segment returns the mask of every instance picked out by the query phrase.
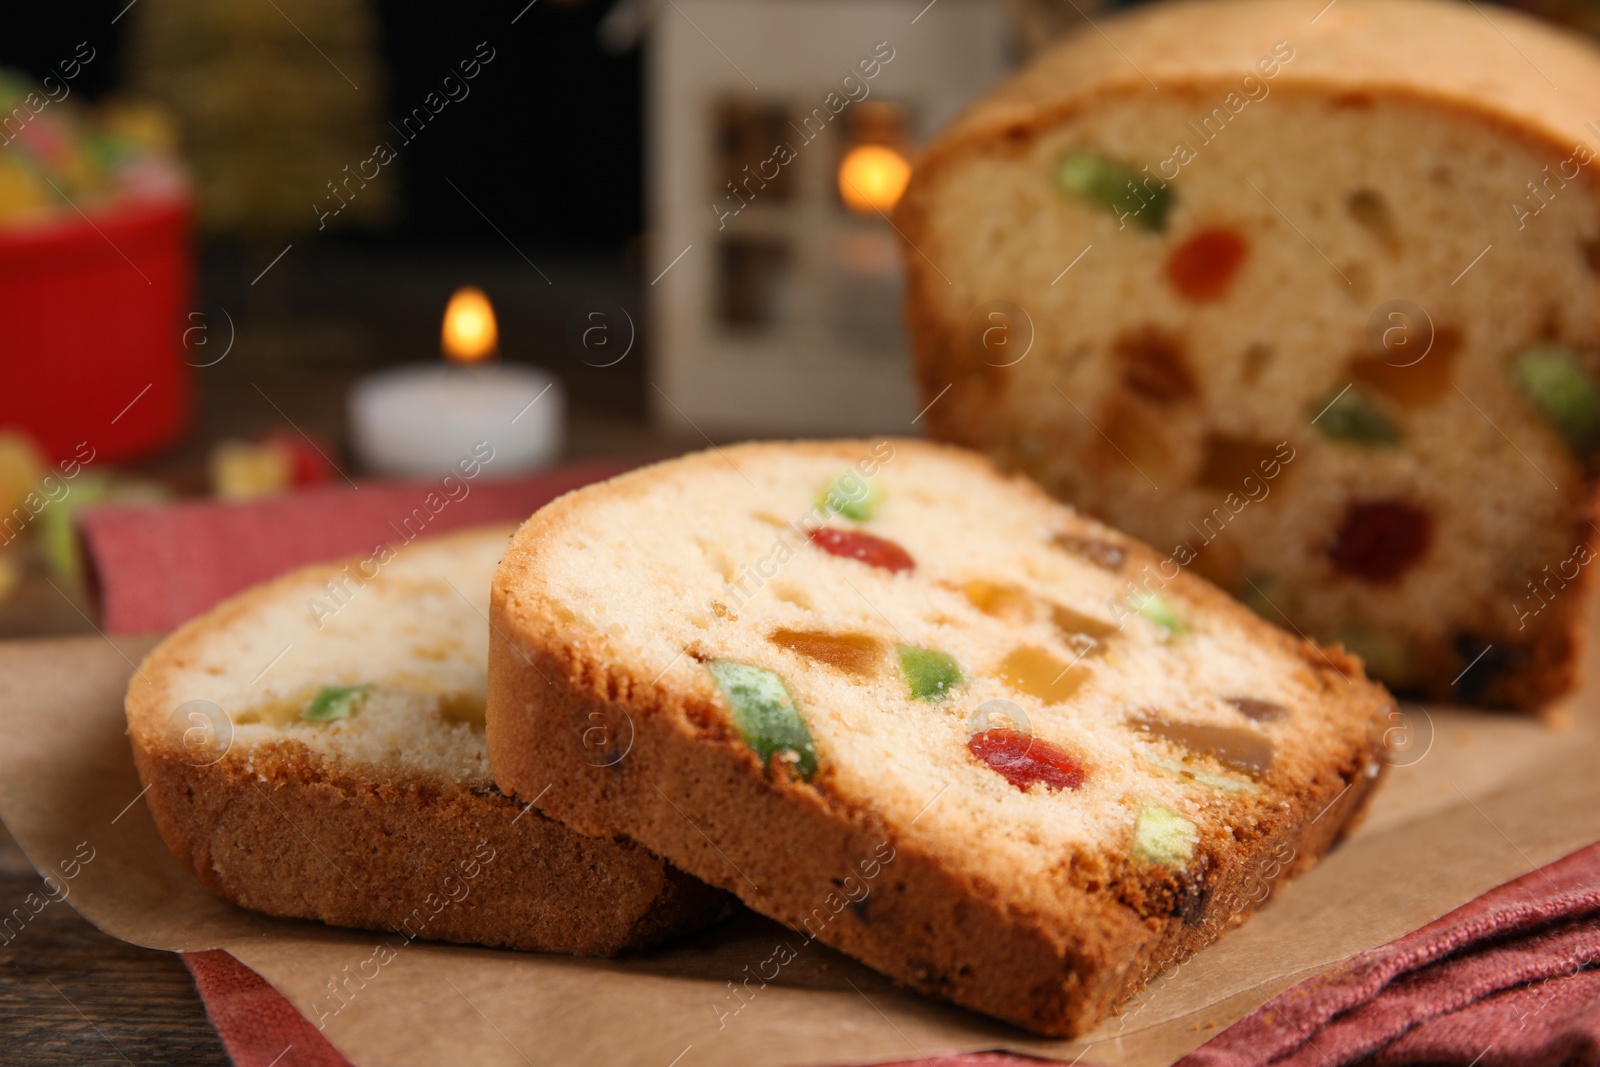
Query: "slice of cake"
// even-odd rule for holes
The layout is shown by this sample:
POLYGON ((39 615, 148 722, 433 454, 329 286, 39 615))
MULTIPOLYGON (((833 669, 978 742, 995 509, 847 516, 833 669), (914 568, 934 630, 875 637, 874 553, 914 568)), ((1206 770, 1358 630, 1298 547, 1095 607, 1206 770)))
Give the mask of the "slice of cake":
POLYGON ((308 567, 240 595, 182 627, 152 651, 134 675, 126 701, 134 755, 154 820, 173 854, 215 894, 254 910, 429 939, 607 956, 713 920, 725 910, 728 898, 630 843, 582 836, 498 792, 488 772, 484 726, 487 592, 511 528, 497 527, 422 541, 345 563, 308 567))
POLYGON ((930 430, 1032 475, 1056 495, 1162 549, 1184 546, 1197 570, 1277 623, 1359 653, 1372 672, 1400 689, 1440 700, 1533 708, 1573 687, 1597 529, 1590 524, 1600 425, 1600 190, 1591 161, 1599 150, 1600 53, 1591 44, 1496 6, 1409 0, 1249 0, 1150 6, 1070 38, 970 109, 919 160, 896 220, 907 239, 909 317, 930 430))
POLYGON ((1080 1033, 1165 968, 1240 922, 1282 877, 1312 864, 1357 811, 1377 779, 1387 696, 1352 659, 1281 632, 1160 554, 1058 504, 1021 477, 1004 478, 983 458, 955 448, 903 440, 747 445, 687 456, 572 493, 541 510, 515 535, 493 583, 488 703, 490 762, 498 784, 586 834, 624 834, 761 911, 917 989, 1048 1034, 1080 1033), (625 758, 597 766, 587 738, 595 729, 630 741, 625 758))

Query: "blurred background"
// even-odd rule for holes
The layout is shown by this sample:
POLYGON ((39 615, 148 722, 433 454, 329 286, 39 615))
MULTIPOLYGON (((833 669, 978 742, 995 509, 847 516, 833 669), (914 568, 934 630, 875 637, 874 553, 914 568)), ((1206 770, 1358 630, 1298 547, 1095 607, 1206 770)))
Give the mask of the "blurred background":
MULTIPOLYGON (((581 457, 654 458, 717 441, 756 435, 905 432, 919 407, 905 368, 897 237, 888 219, 918 147, 1029 53, 1117 4, 1087 0, 463 0, 450 6, 375 0, 114 0, 37 6, 9 17, 0 60, 0 636, 82 631, 92 614, 73 540, 72 513, 95 503, 257 497, 309 486, 443 472, 492 422, 502 477, 581 457)), ((1600 6, 1588 0, 1522 0, 1534 13, 1600 34, 1600 6)))

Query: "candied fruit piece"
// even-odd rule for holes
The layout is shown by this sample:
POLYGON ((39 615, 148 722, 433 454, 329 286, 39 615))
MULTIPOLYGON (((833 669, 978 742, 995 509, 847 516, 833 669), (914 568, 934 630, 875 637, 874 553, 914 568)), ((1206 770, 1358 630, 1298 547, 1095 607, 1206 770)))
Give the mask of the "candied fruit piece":
POLYGON ((1256 776, 1270 771, 1274 750, 1271 740, 1252 730, 1234 727, 1175 722, 1153 717, 1144 717, 1133 721, 1137 728, 1180 745, 1195 753, 1211 756, 1228 767, 1256 776))
POLYGON ((1113 346, 1115 354, 1121 363, 1123 384, 1134 393, 1158 404, 1168 404, 1192 398, 1198 394, 1197 384, 1184 356, 1182 343, 1176 338, 1152 326, 1118 336, 1113 346))
POLYGON ((1433 520, 1428 512, 1404 501, 1391 499, 1350 503, 1327 554, 1336 570, 1357 578, 1379 584, 1394 583, 1425 556, 1431 544, 1433 520))
POLYGON ((1554 343, 1539 343, 1526 348, 1517 356, 1513 373, 1517 385, 1574 452, 1587 457, 1600 443, 1600 383, 1581 365, 1572 349, 1554 343))
POLYGON ((1095 644, 1098 640, 1113 635, 1118 628, 1113 624, 1077 611, 1064 605, 1054 604, 1051 608, 1051 619, 1058 632, 1069 645, 1076 647, 1095 644))
POLYGON ((1160 594, 1154 592, 1136 595, 1128 603, 1133 610, 1163 630, 1168 638, 1184 633, 1186 628, 1170 602, 1160 594))
POLYGON ((1212 432, 1206 438, 1201 467, 1198 478, 1203 486, 1220 491, 1240 491, 1246 478, 1254 477, 1259 481, 1274 477, 1284 469, 1277 458, 1276 445, 1246 438, 1212 432))
POLYGON ((1136 819, 1133 835, 1133 853, 1139 859, 1147 863, 1166 866, 1185 866, 1192 862, 1199 839, 1198 831, 1193 823, 1164 806, 1149 806, 1140 810, 1136 819))
POLYGON ((1393 422, 1363 394, 1352 385, 1341 392, 1312 405, 1311 412, 1316 429, 1326 437, 1374 448, 1387 448, 1396 446, 1401 441, 1401 434, 1393 422))
POLYGON ((996 668, 996 675, 1011 688, 1049 703, 1062 703, 1070 699, 1088 678, 1090 672, 1073 663, 1069 663, 1036 646, 1023 646, 1009 653, 996 668))
POLYGON ((1024 732, 1006 728, 994 728, 974 734, 967 741, 971 754, 1023 792, 1036 783, 1042 783, 1048 791, 1075 790, 1081 787, 1086 776, 1085 767, 1071 755, 1058 747, 1024 732))
POLYGON ((1386 198, 1380 192, 1367 188, 1359 188, 1351 192, 1346 199, 1346 207, 1353 219, 1381 242, 1389 252, 1399 251, 1400 242, 1392 211, 1386 198))
POLYGON ((1255 787, 1252 783, 1238 779, 1194 770, 1176 761, 1160 757, 1150 757, 1149 762, 1155 767, 1212 789, 1223 792, 1240 793, 1252 791, 1255 787))
POLYGON ((913 570, 915 565, 911 556, 899 545, 892 541, 861 532, 827 527, 818 527, 810 531, 809 540, 814 546, 832 555, 857 561, 895 573, 913 570))
POLYGON ((823 508, 861 522, 869 522, 884 499, 884 491, 876 478, 861 475, 853 469, 841 475, 821 496, 819 503, 823 508))
POLYGON ((1124 390, 1118 390, 1097 408, 1092 421, 1099 432, 1085 439, 1081 447, 1081 462, 1091 471, 1125 473, 1130 467, 1145 478, 1162 478, 1172 471, 1179 460, 1179 453, 1169 435, 1169 426, 1151 406, 1124 390))
POLYGON ((1156 179, 1154 185, 1140 181, 1136 172, 1129 167, 1092 152, 1079 150, 1067 153, 1058 164, 1056 175, 1060 187, 1067 192, 1109 209, 1121 220, 1128 221, 1150 232, 1162 231, 1173 202, 1172 192, 1156 179))
POLYGON ((483 694, 458 692, 440 696, 438 710, 441 717, 446 721, 466 723, 481 728, 486 725, 486 702, 483 694))
POLYGON ((1048 606, 1051 621, 1064 641, 1075 650, 1086 651, 1095 647, 1099 640, 1116 632, 1117 626, 1068 607, 1043 601, 1023 587, 1013 584, 977 579, 964 583, 961 589, 973 606, 990 616, 1014 622, 1030 622, 1037 618, 1041 608, 1048 606))
POLYGON ((1072 554, 1078 556, 1103 569, 1115 572, 1121 569, 1127 558, 1127 550, 1114 542, 1092 537, 1062 533, 1054 536, 1051 541, 1054 546, 1072 554))
POLYGON ((357 686, 323 686, 305 705, 301 716, 306 722, 328 722, 349 718, 361 709, 371 691, 371 686, 361 685, 357 686))
POLYGON ((709 660, 705 666, 728 702, 734 724, 744 741, 768 768, 775 754, 790 762, 801 778, 808 780, 815 774, 818 765, 813 742, 795 701, 780 676, 770 670, 730 660, 709 660))
POLYGON ((1232 228, 1217 227, 1200 231, 1183 242, 1169 256, 1166 266, 1167 278, 1180 295, 1193 302, 1214 301, 1224 296, 1248 255, 1249 245, 1244 237, 1232 228))
POLYGON ((1451 392, 1456 358, 1462 346, 1462 336, 1459 330, 1449 327, 1441 327, 1436 330, 1425 355, 1415 359, 1401 350, 1393 352, 1388 358, 1365 354, 1352 358, 1347 368, 1354 381, 1384 394, 1405 406, 1414 407, 1431 404, 1451 392))
POLYGON ((908 682, 912 699, 935 701, 944 700, 953 688, 964 680, 963 672, 953 658, 940 651, 908 645, 900 645, 897 649, 899 662, 908 682))
POLYGON ((1015 621, 1022 621, 1032 617, 1036 604, 1035 598, 1028 591, 1014 584, 994 582, 982 579, 974 579, 963 584, 962 591, 975 608, 990 616, 1015 621))
POLYGON ((882 644, 874 637, 864 634, 796 630, 781 628, 769 635, 769 639, 780 646, 859 678, 870 676, 881 658, 882 644))
POLYGON ((1279 720, 1287 714, 1288 709, 1277 702, 1256 698, 1241 697, 1237 698, 1226 698, 1228 703, 1254 722, 1270 722, 1279 720))

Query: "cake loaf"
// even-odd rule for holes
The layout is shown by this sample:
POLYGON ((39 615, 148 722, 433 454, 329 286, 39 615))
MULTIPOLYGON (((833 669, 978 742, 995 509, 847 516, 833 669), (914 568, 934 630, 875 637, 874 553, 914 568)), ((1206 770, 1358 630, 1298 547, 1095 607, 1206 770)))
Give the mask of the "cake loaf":
POLYGON ((150 653, 135 674, 126 699, 130 738, 152 816, 172 853, 216 895, 255 910, 418 938, 607 956, 713 920, 725 911, 729 899, 628 842, 584 837, 499 793, 490 777, 485 751, 484 706, 488 585, 511 528, 497 527, 426 540, 364 560, 308 567, 245 593, 182 627, 150 653))
POLYGON ((969 110, 919 160, 896 219, 907 240, 910 329, 932 434, 980 449, 1083 509, 1161 548, 1191 557, 1194 568, 1274 621, 1359 653, 1371 671, 1401 691, 1440 700, 1532 709, 1573 688, 1586 606, 1596 448, 1600 443, 1600 197, 1592 163, 1600 138, 1590 105, 1600 97, 1600 53, 1589 43, 1496 6, 1409 0, 1339 0, 1322 8, 1293 0, 1156 4, 1069 38, 969 110))
POLYGON ((911 441, 846 441, 735 446, 658 464, 573 493, 540 510, 515 536, 493 582, 488 697, 489 760, 498 785, 588 835, 622 834, 770 916, 916 989, 1050 1035, 1085 1031, 1154 975, 1240 922, 1282 879, 1314 862, 1348 823, 1378 779, 1387 695, 1351 658, 1288 635, 1142 545, 1051 500, 1035 486, 962 449, 911 441), (615 758, 594 759, 596 740, 610 739, 615 758))

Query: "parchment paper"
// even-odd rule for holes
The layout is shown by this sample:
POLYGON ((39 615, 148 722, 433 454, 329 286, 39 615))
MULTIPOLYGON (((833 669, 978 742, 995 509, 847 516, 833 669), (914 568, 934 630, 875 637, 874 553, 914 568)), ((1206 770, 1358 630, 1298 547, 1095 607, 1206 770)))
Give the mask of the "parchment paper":
POLYGON ((1422 925, 1500 883, 1600 838, 1600 775, 1595 769, 1594 697, 1587 692, 1545 720, 1432 708, 1396 722, 1409 742, 1361 828, 1312 872, 1280 891, 1254 919, 1161 980, 1123 1015, 1077 1043, 1042 1041, 999 1023, 902 991, 851 960, 749 913, 674 947, 610 962, 433 944, 252 914, 212 897, 170 857, 151 823, 131 760, 120 702, 128 679, 150 639, 85 639, 0 643, 0 815, 39 871, 52 876, 54 907, 73 906, 108 935, 167 951, 225 948, 282 992, 356 1065, 608 1063, 626 1067, 859 1064, 995 1047, 1104 1065, 1168 1064, 1286 986, 1422 925), (781 942, 798 952, 777 980, 741 1003, 727 985, 771 956, 781 942))

